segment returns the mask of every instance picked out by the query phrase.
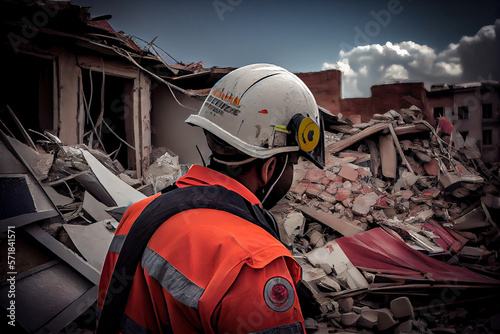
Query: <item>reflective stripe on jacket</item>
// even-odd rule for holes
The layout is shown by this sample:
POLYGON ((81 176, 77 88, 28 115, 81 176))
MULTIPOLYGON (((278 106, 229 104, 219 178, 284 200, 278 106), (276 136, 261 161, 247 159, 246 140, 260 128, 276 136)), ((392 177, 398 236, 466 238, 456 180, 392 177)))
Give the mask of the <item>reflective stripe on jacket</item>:
MULTIPOLYGON (((286 248, 262 228, 227 212, 213 209, 190 209, 182 212, 172 217, 158 229, 150 240, 135 274, 121 327, 122 333, 246 333, 264 331, 271 333, 273 328, 282 333, 303 333, 303 319, 294 286, 300 278, 300 268, 286 248), (273 304, 271 298, 276 291, 290 294, 283 305, 273 304), (276 290, 270 291, 274 284, 278 284, 276 290)), ((102 308, 111 274, 123 242, 132 224, 148 204, 159 195, 155 195, 132 205, 125 214, 116 232, 103 268, 99 290, 98 308, 102 308)), ((212 170, 199 166, 193 166, 187 174, 176 182, 179 187, 187 187, 195 185, 220 185, 241 195, 253 204, 259 204, 258 199, 245 187, 233 179, 212 170)), ((120 286, 112 286, 109 291, 119 291, 120 286)))

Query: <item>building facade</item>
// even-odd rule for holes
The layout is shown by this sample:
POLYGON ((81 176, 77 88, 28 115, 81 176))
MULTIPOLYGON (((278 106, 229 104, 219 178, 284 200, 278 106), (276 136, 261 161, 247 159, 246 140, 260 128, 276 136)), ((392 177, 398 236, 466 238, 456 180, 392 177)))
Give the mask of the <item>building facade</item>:
POLYGON ((452 122, 456 131, 460 134, 464 141, 474 139, 481 152, 483 162, 492 162, 500 160, 500 83, 497 81, 485 81, 483 82, 478 82, 448 85, 433 85, 428 93, 428 102, 433 114, 433 118, 445 117, 452 122))

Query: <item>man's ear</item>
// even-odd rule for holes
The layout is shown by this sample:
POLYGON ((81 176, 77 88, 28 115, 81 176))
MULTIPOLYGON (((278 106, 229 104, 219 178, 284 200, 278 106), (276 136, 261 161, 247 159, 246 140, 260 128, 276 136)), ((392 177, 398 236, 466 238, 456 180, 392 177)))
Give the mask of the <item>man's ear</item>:
POLYGON ((259 175, 260 181, 264 184, 260 185, 263 186, 267 184, 271 178, 273 174, 276 167, 277 162, 277 158, 275 157, 270 157, 262 166, 259 175))

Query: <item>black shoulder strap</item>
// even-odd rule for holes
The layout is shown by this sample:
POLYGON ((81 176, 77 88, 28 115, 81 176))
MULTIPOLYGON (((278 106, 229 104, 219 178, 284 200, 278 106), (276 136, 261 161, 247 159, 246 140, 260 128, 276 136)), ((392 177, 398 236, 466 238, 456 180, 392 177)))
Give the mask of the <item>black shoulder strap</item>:
POLYGON ((131 288, 136 269, 141 259, 148 242, 156 230, 167 220, 174 215, 186 210, 198 208, 206 208, 225 211, 240 217, 261 227, 279 240, 276 222, 271 214, 257 205, 253 205, 240 195, 221 186, 192 186, 183 188, 178 188, 172 191, 173 187, 148 204, 133 224, 126 238, 122 247, 109 283, 103 307, 100 313, 96 334, 104 334, 118 333, 121 320, 123 316, 131 288))

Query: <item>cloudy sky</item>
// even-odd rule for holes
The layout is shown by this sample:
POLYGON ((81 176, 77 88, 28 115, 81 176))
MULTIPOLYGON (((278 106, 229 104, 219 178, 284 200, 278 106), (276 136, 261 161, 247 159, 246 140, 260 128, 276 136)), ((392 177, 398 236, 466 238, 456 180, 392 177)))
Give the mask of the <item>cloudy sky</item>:
POLYGON ((306 72, 340 68, 343 73, 343 97, 356 97, 369 96, 371 85, 399 81, 423 81, 428 89, 432 83, 452 83, 485 80, 500 80, 500 1, 496 0, 329 0, 182 0, 71 0, 75 4, 90 7, 92 17, 110 13, 113 17, 109 22, 114 28, 148 41, 156 37, 155 44, 174 58, 164 56, 167 62, 181 61, 185 63, 203 61, 204 67, 237 67, 256 62, 268 62, 282 66, 294 72, 306 72))

